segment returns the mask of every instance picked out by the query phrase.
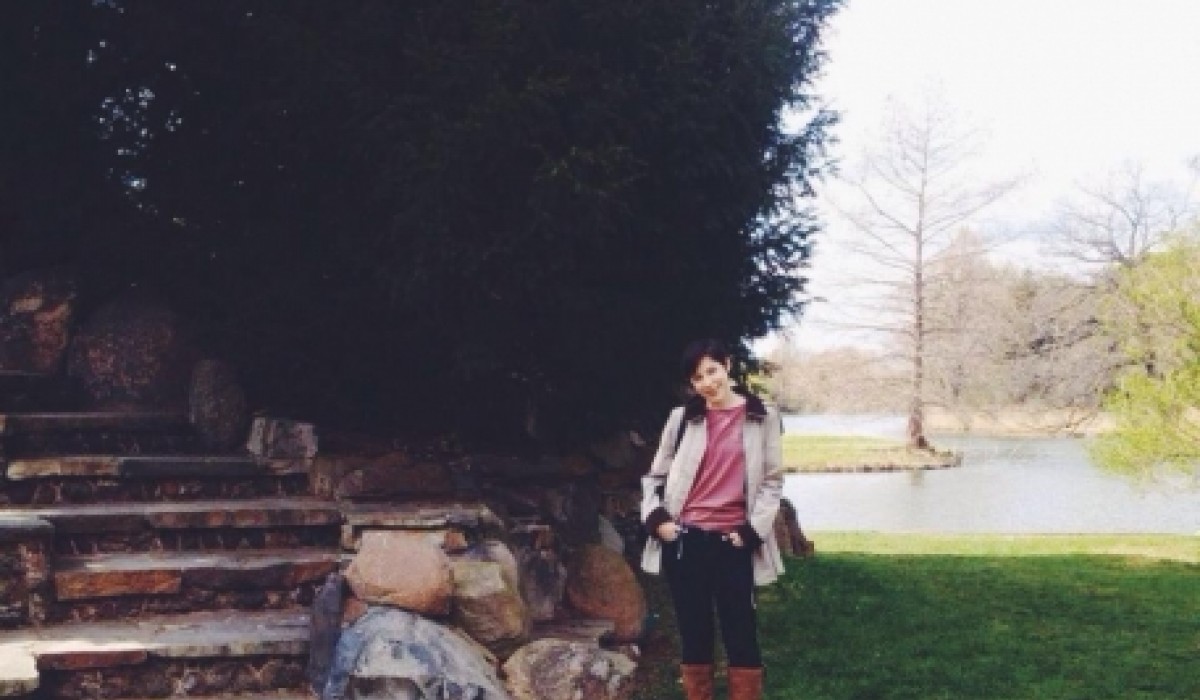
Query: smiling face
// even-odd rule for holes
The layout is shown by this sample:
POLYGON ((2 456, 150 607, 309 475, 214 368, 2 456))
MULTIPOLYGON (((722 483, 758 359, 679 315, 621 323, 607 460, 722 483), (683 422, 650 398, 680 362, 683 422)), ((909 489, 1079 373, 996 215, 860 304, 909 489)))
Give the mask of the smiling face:
POLYGON ((704 398, 707 405, 714 408, 727 407, 735 403, 735 395, 732 389, 732 382, 729 375, 731 364, 728 359, 723 363, 705 355, 699 362, 689 380, 692 388, 699 395, 704 398))

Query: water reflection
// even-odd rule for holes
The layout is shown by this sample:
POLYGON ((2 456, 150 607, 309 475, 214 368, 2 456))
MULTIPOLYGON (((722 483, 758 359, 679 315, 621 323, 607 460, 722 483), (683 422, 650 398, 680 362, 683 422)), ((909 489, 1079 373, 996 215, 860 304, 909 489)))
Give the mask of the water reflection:
MULTIPOLYGON (((1091 463, 1081 440, 1066 438, 1008 439, 947 436, 937 439, 938 445, 964 451, 963 466, 956 469, 894 473, 789 475, 783 491, 796 505, 803 527, 814 530, 846 530, 1047 533, 1099 532, 1120 533, 1200 533, 1200 490, 1194 484, 1136 481, 1102 471, 1091 463)), ((903 419, 894 416, 848 417, 792 417, 785 420, 789 433, 860 434, 898 437, 903 434, 903 419)))

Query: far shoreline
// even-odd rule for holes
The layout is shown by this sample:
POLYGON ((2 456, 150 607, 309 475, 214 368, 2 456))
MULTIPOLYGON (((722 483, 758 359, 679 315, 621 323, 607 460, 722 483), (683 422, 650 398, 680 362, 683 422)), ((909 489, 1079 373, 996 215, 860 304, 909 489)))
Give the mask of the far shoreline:
POLYGON ((1007 408, 987 411, 949 411, 942 409, 931 409, 926 413, 925 424, 926 431, 933 434, 970 435, 985 437, 1092 437, 1112 432, 1116 425, 1112 416, 1098 412, 1066 409, 1040 410, 1017 408, 1007 408))
MULTIPOLYGON (((1079 409, 1050 409, 1000 408, 984 410, 952 410, 937 408, 926 409, 924 425, 926 433, 930 435, 968 435, 982 437, 1093 437, 1113 432, 1116 426, 1115 419, 1109 414, 1079 409)), ((858 414, 865 420, 878 420, 884 414, 903 421, 903 414, 816 412, 807 413, 785 411, 784 414, 805 418, 827 416, 852 419, 858 414)))

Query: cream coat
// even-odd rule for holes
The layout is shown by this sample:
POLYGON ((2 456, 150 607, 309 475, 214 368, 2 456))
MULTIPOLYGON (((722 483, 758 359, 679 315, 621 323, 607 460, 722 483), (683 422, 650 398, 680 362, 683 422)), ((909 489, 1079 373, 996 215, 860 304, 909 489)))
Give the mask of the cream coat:
MULTIPOLYGON (((763 541, 753 556, 754 580, 759 587, 773 582, 785 571, 774 532, 774 523, 779 507, 783 481, 780 415, 775 407, 768 407, 766 417, 757 419, 748 416, 744 422, 743 434, 747 477, 747 506, 749 523, 763 541)), ((641 520, 645 522, 650 513, 661 506, 674 518, 678 518, 696 475, 707 444, 707 429, 705 420, 690 421, 675 453, 677 432, 684 415, 684 407, 678 407, 671 412, 662 433, 658 449, 649 472, 642 480, 641 520)), ((642 558, 642 570, 657 575, 661 568, 662 543, 655 537, 649 537, 642 558)))

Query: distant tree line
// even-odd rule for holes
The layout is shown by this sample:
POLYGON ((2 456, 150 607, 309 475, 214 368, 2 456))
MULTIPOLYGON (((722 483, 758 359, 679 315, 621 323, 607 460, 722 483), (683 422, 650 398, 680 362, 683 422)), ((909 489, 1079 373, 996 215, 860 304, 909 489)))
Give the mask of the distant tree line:
MULTIPOLYGON (((924 311, 930 328, 924 369, 923 402, 930 407, 950 411, 980 411, 1016 407, 1038 410, 1078 409, 1080 415, 1095 412, 1125 361, 1107 325, 1108 301, 1086 280, 1052 272, 1023 269, 989 260, 983 253, 978 236, 965 231, 930 264, 924 311)), ((906 338, 885 339, 878 348, 837 348, 805 355, 790 347, 773 359, 780 367, 776 384, 785 405, 802 411, 905 412, 911 373, 903 351, 906 338), (808 378, 816 371, 829 380, 817 383, 808 378)))
POLYGON ((821 37, 838 0, 721 0, 701 3, 565 2, 222 0, 171 2, 19 0, 6 6, 1 41, 0 273, 68 265, 78 271, 88 300, 136 289, 159 293, 194 323, 198 341, 235 362, 257 402, 324 420, 393 429, 453 432, 496 441, 531 435, 569 441, 660 416, 672 398, 677 350, 690 336, 714 335, 737 343, 763 334, 799 308, 800 268, 819 225, 805 203, 826 166, 822 148, 834 115, 819 108, 810 87, 822 64, 821 37), (801 118, 794 130, 781 126, 784 109, 801 118))

